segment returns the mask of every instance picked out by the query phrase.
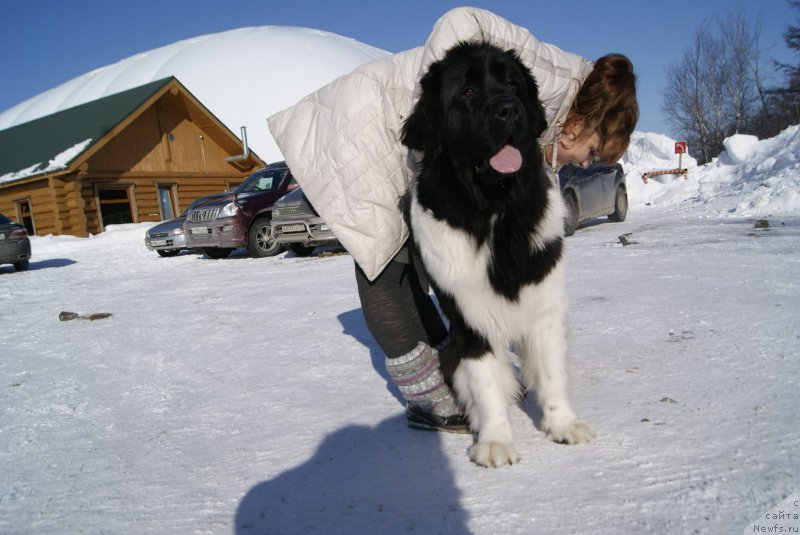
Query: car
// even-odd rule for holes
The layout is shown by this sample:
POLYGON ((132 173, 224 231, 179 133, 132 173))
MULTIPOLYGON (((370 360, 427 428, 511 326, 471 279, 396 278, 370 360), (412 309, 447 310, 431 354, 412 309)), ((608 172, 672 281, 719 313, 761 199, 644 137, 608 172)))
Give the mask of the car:
POLYGON ((27 230, 24 226, 13 221, 0 213, 0 264, 13 264, 16 271, 26 271, 29 267, 29 260, 31 257, 31 245, 27 230))
POLYGON ((159 255, 163 257, 168 257, 175 256, 184 250, 188 250, 184 228, 185 219, 189 211, 201 202, 203 202, 226 195, 225 193, 220 193, 198 199, 189 204, 177 218, 164 221, 155 226, 148 229, 145 235, 145 244, 148 250, 154 251, 159 255))
POLYGON ((275 203, 272 210, 272 235, 276 242, 286 245, 296 256, 309 256, 318 246, 335 246, 340 244, 330 228, 319 215, 303 192, 301 188, 297 188, 284 196, 275 203))
POLYGON ((271 223, 273 203, 298 186, 285 162, 276 162, 249 175, 233 192, 201 202, 188 212, 184 226, 188 248, 199 250, 206 258, 217 259, 226 257, 236 248, 245 247, 253 257, 266 257, 275 255, 283 251, 283 245, 276 242, 272 236, 271 223))
POLYGON ((607 216, 610 222, 621 222, 625 220, 628 208, 627 190, 623 168, 619 163, 610 164, 596 163, 584 168, 572 165, 563 165, 559 172, 559 181, 562 194, 567 210, 565 221, 565 235, 570 236, 574 234, 580 223, 589 219, 607 216))

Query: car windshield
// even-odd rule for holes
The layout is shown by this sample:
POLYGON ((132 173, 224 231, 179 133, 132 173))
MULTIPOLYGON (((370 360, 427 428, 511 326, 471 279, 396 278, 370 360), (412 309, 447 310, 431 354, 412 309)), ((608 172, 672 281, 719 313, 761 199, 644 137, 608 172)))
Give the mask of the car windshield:
POLYGON ((0 224, 8 224, 14 222, 2 214, 0 214, 0 224))
POLYGON ((283 180, 289 173, 289 168, 278 168, 276 169, 270 169, 256 172, 251 175, 240 185, 236 188, 235 193, 263 191, 269 191, 279 188, 283 180))

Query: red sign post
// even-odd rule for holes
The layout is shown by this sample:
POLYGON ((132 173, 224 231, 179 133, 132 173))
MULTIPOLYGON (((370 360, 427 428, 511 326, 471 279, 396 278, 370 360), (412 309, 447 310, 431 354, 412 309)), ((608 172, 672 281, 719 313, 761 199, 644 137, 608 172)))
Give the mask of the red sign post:
POLYGON ((650 177, 662 175, 673 174, 683 176, 685 180, 688 179, 688 171, 682 167, 682 156, 684 153, 688 153, 687 142, 685 141, 675 141, 675 154, 679 154, 679 165, 677 169, 661 170, 647 172, 642 175, 643 182, 647 183, 650 177))
POLYGON ((687 141, 675 141, 675 153, 679 155, 679 165, 678 167, 682 169, 682 155, 687 152, 687 141))

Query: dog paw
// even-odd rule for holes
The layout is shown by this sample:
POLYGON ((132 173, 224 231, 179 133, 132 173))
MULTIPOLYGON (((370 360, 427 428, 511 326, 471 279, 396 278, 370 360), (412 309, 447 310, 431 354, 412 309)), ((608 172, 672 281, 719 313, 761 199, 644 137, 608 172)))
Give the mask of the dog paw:
POLYGON ((470 449, 470 459, 478 465, 491 468, 514 464, 521 459, 512 443, 490 442, 479 442, 470 449))
POLYGON ((594 432, 590 424, 584 420, 574 419, 564 426, 550 427, 547 431, 547 438, 557 443, 566 444, 580 444, 590 442, 595 436, 594 432))

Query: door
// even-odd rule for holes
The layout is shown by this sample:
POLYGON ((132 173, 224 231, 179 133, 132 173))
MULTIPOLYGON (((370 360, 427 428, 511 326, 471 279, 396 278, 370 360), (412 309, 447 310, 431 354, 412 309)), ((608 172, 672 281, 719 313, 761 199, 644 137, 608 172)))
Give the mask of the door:
POLYGON ((25 199, 25 200, 16 201, 15 205, 17 216, 17 221, 21 224, 25 226, 26 230, 29 235, 35 235, 35 228, 32 211, 29 200, 25 199))
POLYGON ((175 219, 175 205, 173 191, 173 186, 158 186, 158 198, 161 215, 162 220, 170 220, 175 219))
POLYGON ((598 173, 598 169, 592 166, 586 169, 580 169, 577 173, 576 181, 579 198, 580 212, 581 219, 600 216, 603 211, 604 199, 604 185, 602 175, 598 173))

